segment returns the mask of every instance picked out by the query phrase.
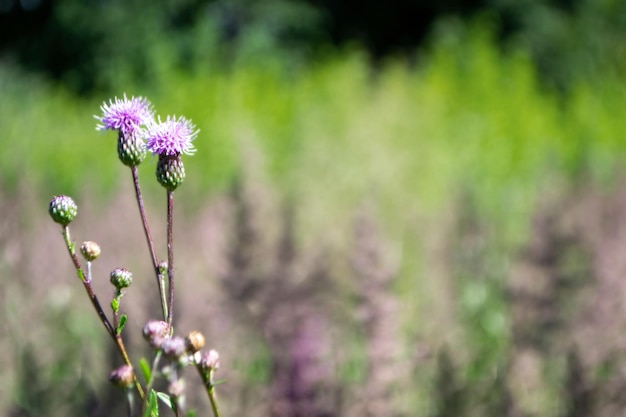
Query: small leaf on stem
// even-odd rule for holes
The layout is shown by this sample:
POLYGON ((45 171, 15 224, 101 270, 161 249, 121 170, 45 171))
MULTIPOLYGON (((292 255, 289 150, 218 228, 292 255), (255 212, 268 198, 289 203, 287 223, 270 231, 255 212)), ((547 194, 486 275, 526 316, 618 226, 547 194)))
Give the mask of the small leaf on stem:
POLYGON ((120 335, 127 321, 127 315, 124 314, 120 316, 119 322, 116 330, 116 334, 119 335, 120 335))
POLYGON ((156 394, 161 401, 168 407, 173 410, 172 401, 170 397, 170 396, 162 392, 157 392, 156 394))

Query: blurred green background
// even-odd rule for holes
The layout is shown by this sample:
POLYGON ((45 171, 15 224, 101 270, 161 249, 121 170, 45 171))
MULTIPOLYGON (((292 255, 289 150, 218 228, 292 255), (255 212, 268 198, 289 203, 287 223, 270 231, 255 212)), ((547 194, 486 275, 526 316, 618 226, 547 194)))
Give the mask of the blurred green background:
MULTIPOLYGON (((102 275, 123 261, 149 276, 149 262, 137 227, 127 171, 115 158, 115 135, 94 130, 101 103, 124 94, 149 97, 160 115, 185 115, 199 127, 196 156, 184 158, 188 178, 178 192, 180 276, 189 276, 189 292, 181 291, 181 329, 201 328, 225 358, 224 408, 230 415, 593 416, 623 415, 625 406, 623 277, 626 272, 626 190, 623 184, 626 107, 626 2, 615 0, 334 1, 330 0, 207 1, 89 0, 0 0, 0 204, 4 215, 0 225, 3 365, 0 411, 9 416, 112 415, 122 395, 107 392, 108 343, 73 276, 57 230, 46 216, 50 196, 69 193, 80 203, 76 239, 110 242, 110 258, 103 259, 102 275), (301 368, 315 370, 312 383, 301 368)), ((139 167, 151 216, 158 220, 165 199, 153 179, 154 160, 139 167)), ((137 330, 155 305, 139 297, 128 308, 136 313, 137 330)))

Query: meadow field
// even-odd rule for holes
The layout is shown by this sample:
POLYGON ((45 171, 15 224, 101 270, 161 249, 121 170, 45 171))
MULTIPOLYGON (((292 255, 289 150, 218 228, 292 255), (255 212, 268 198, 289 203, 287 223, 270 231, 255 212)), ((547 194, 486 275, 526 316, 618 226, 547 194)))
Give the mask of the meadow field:
MULTIPOLYGON (((213 54, 198 58, 193 68, 182 71, 156 58, 151 69, 157 83, 120 82, 116 96, 147 96, 162 115, 186 115, 200 128, 195 156, 184 159, 188 177, 177 193, 176 221, 179 329, 203 331, 222 356, 220 398, 225 416, 619 416, 626 407, 626 339, 623 331, 626 320, 626 187, 624 181, 626 79, 608 73, 577 81, 566 92, 547 89, 525 51, 497 47, 489 30, 475 27, 436 37, 415 62, 391 58, 374 66, 358 47, 334 51, 309 66, 278 59, 243 60, 228 68, 212 65, 213 54)), ((125 301, 129 316, 128 333, 137 335, 147 319, 158 313, 150 269, 127 169, 117 161, 114 133, 97 132, 95 116, 109 95, 78 96, 43 80, 0 66, 0 144, 0 279, 2 313, 0 414, 9 416, 118 415, 120 393, 110 388, 105 376, 118 361, 77 282, 57 228, 50 220, 46 208, 53 194, 71 194, 80 207, 72 227, 75 240, 97 240, 104 251, 95 267, 97 290, 106 295, 108 270, 125 265, 137 275, 125 301)), ((158 237, 164 237, 164 194, 154 179, 154 162, 149 158, 139 169, 149 213, 158 237)), ((203 416, 209 411, 207 401, 190 387, 190 402, 203 416)), ((142 342, 130 336, 137 350, 142 342)))

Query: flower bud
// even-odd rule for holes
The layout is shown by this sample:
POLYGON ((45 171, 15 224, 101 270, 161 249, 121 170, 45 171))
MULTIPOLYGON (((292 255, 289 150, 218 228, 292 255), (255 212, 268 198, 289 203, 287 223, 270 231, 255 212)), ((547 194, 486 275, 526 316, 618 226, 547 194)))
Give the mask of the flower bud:
POLYGON ((109 378, 110 382, 114 385, 121 388, 131 388, 134 383, 134 372, 132 367, 128 365, 124 365, 118 368, 117 368, 110 373, 109 378))
POLYGON ((119 160, 125 165, 130 167, 138 165, 145 159, 147 152, 145 143, 142 139, 138 137, 138 132, 124 134, 121 130, 119 133, 117 148, 119 160))
POLYGON ((219 368, 220 363, 219 362, 219 353, 215 350, 211 350, 205 353, 202 357, 200 364, 201 368, 206 371, 211 371, 219 368))
POLYGON ((198 331, 191 331, 187 336, 185 340, 186 346, 189 353, 195 353, 201 350, 205 343, 205 339, 202 333, 198 331))
POLYGON ((119 290, 129 287, 132 282, 132 273, 126 269, 120 268, 115 268, 110 274, 110 282, 119 290))
POLYGON ((68 196, 62 195, 53 197, 49 205, 49 213, 54 221, 59 224, 66 226, 73 220, 77 213, 77 206, 73 199, 68 196))
POLYGON ((84 258, 89 262, 93 261, 98 258, 101 252, 99 245, 96 243, 91 241, 87 241, 82 243, 80 247, 80 251, 84 258))
POLYGON ((156 174, 158 182, 165 188, 170 191, 174 191, 183 181, 185 177, 185 170, 180 155, 168 156, 170 155, 160 155, 157 163, 156 174))
POLYGON ((185 386, 184 380, 182 379, 178 379, 176 380, 171 382, 168 386, 168 393, 171 397, 180 399, 183 395, 185 386))
POLYGON ((164 321, 154 320, 150 320, 143 328, 143 335, 146 340, 154 348, 158 349, 161 345, 165 339, 169 337, 169 331, 170 331, 168 323, 164 321))
POLYGON ((185 341, 182 337, 177 336, 167 339, 165 339, 161 345, 161 348, 165 356, 171 359, 178 359, 185 355, 186 350, 186 346, 185 341))

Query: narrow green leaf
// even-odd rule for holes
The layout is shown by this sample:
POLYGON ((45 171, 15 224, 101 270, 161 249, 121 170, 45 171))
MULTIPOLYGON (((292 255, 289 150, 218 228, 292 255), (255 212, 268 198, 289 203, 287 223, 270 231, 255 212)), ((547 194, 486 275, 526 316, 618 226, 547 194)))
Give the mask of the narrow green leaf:
POLYGON ((122 331, 127 321, 127 315, 123 314, 120 318, 117 329, 116 330, 117 335, 121 334, 122 331))
POLYGON ((157 392, 156 394, 161 401, 171 409, 172 409, 172 404, 170 396, 162 392, 157 392))
POLYGON ((147 401, 146 402, 146 406, 142 417, 158 417, 158 404, 157 397, 154 390, 150 390, 147 401))
POLYGON ((150 381, 151 377, 151 370, 150 366, 148 362, 145 358, 141 357, 139 361, 139 365, 146 384, 150 381))

